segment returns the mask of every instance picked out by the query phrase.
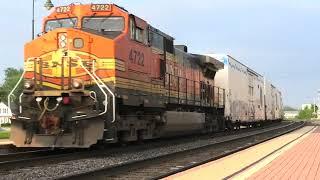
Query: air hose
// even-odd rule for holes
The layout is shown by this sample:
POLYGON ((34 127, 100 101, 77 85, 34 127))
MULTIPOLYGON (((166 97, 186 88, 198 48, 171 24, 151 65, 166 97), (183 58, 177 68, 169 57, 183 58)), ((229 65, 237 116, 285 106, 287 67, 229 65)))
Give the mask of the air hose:
POLYGON ((47 112, 52 112, 56 110, 58 108, 61 101, 59 102, 58 100, 57 103, 55 106, 56 107, 51 108, 47 107, 49 106, 49 102, 47 101, 49 101, 49 97, 48 96, 44 102, 44 108, 41 114, 42 115, 40 115, 38 120, 40 121, 43 117, 46 112, 49 111, 47 112))

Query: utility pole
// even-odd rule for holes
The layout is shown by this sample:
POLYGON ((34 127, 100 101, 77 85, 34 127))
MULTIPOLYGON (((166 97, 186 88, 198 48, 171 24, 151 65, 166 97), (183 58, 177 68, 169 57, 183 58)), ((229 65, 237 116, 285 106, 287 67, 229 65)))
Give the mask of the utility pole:
POLYGON ((32 0, 32 40, 34 40, 35 25, 35 0, 32 0))
MULTIPOLYGON (((35 36, 35 0, 32 0, 32 40, 34 40, 35 36)), ((45 4, 44 3, 44 7, 48 10, 51 10, 54 6, 52 2, 50 1, 52 0, 47 0, 45 4)))
POLYGON ((319 109, 320 105, 320 89, 318 89, 317 94, 317 105, 318 109, 317 114, 317 119, 319 119, 320 117, 320 113, 319 109))
POLYGON ((313 112, 315 116, 316 114, 316 98, 312 99, 314 100, 313 105, 313 112))

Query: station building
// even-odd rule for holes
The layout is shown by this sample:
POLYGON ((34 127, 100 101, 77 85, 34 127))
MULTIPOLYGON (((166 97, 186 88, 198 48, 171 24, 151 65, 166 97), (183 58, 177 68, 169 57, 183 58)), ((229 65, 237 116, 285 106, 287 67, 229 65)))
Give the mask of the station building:
POLYGON ((1 102, 0 103, 0 128, 2 124, 6 124, 11 123, 10 118, 12 115, 11 111, 8 107, 8 106, 1 102))
POLYGON ((284 115, 286 119, 294 119, 299 115, 299 111, 284 111, 284 115))

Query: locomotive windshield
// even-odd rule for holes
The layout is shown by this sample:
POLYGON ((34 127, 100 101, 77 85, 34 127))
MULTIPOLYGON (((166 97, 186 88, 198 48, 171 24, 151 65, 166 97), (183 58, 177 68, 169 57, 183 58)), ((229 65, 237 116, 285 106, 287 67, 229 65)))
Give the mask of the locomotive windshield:
POLYGON ((85 29, 107 32, 122 32, 124 29, 124 18, 122 17, 86 17, 88 18, 84 18, 83 21, 82 27, 85 29))
POLYGON ((45 29, 46 32, 51 31, 57 28, 75 28, 77 25, 77 18, 67 18, 65 19, 60 19, 50 20, 46 22, 45 29))

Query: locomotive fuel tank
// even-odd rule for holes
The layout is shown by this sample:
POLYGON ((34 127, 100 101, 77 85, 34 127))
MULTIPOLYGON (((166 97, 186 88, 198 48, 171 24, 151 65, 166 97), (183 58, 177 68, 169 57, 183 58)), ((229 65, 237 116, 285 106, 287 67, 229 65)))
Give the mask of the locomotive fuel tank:
POLYGON ((166 111, 164 115, 165 128, 163 129, 162 136, 169 136, 181 134, 186 134, 186 132, 191 132, 189 133, 195 132, 199 132, 204 129, 205 119, 205 113, 190 112, 186 112, 166 111))

